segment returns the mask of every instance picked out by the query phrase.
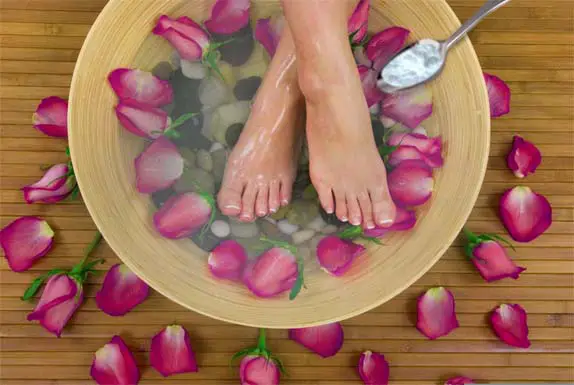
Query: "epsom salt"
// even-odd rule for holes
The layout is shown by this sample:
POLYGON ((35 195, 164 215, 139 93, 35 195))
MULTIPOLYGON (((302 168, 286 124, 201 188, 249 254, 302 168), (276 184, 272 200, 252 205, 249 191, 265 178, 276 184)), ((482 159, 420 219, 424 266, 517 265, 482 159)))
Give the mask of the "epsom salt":
POLYGON ((440 45, 436 40, 425 39, 418 42, 416 45, 400 54, 389 63, 383 70, 381 76, 382 82, 397 88, 407 88, 427 80, 439 71, 442 65, 442 56, 440 50, 440 45))

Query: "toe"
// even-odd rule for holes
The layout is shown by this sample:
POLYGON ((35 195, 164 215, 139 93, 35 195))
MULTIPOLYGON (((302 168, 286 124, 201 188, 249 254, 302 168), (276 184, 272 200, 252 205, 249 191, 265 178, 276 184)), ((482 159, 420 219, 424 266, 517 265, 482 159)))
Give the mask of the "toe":
POLYGON ((348 213, 347 206, 345 198, 345 194, 343 192, 335 191, 335 205, 336 215, 339 219, 339 220, 343 222, 347 222, 348 220, 348 213))
POLYGON ((391 226, 394 220, 396 213, 396 207, 390 196, 388 189, 385 185, 384 187, 378 187, 371 190, 370 193, 373 210, 373 215, 375 219, 377 225, 383 227, 387 227, 391 226))
POLYGON ((260 185, 258 191, 255 206, 255 214, 259 217, 263 217, 269 214, 269 187, 266 185, 260 185))
POLYGON ((292 191, 292 181, 290 181, 283 179, 282 181, 281 179, 280 194, 280 202, 282 206, 287 206, 289 203, 291 199, 292 191))
POLYGON ((367 191, 363 191, 365 192, 358 194, 358 200, 361 212, 362 213, 363 227, 367 229, 371 229, 375 227, 372 208, 372 203, 369 195, 367 191))
POLYGON ((243 221, 253 221, 255 218, 254 210, 255 212, 255 204, 258 192, 257 187, 252 184, 248 184, 243 194, 242 203, 241 213, 239 219, 243 221))
POLYGON ((347 208, 348 210, 349 222, 353 225, 360 225, 362 221, 361 211, 360 208, 357 196, 353 194, 348 194, 346 197, 347 208))
POLYGON ((320 187, 316 188, 319 199, 323 208, 328 214, 332 214, 334 211, 334 205, 335 207, 333 193, 332 188, 324 186, 318 186, 320 187))
POLYGON ((218 195, 218 205, 221 211, 224 215, 231 216, 237 216, 241 211, 242 205, 242 201, 241 199, 244 188, 244 184, 240 182, 231 182, 229 183, 224 183, 218 195))
POLYGON ((280 206, 280 181, 278 180, 274 180, 270 182, 269 191, 269 210, 272 214, 273 213, 277 212, 280 206))

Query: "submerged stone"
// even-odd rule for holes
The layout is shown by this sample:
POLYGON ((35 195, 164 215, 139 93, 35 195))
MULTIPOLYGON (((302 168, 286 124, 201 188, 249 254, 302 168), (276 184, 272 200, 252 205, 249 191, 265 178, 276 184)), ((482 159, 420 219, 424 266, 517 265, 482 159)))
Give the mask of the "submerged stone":
POLYGON ((257 91, 260 86, 262 81, 261 77, 257 76, 250 76, 252 77, 245 78, 237 81, 233 92, 236 99, 241 100, 251 100, 255 95, 257 91))
POLYGON ((174 190, 180 193, 193 191, 196 192, 205 192, 211 194, 215 193, 215 184, 213 176, 204 170, 199 168, 193 168, 189 169, 185 169, 180 179, 176 182, 174 186, 174 190))
POLYGON ((196 160, 197 166, 204 170, 210 173, 213 169, 213 161, 210 152, 204 149, 199 149, 197 152, 196 156, 196 160))
POLYGON ((155 76, 163 80, 170 80, 171 77, 173 72, 173 68, 171 64, 168 62, 164 61, 159 63, 153 68, 152 73, 155 76))
POLYGON ((317 204, 314 202, 303 200, 299 200, 292 203, 290 211, 287 213, 286 218, 289 222, 289 223, 303 227, 310 223, 318 214, 319 209, 317 204))
POLYGON ((255 46, 251 25, 248 25, 231 35, 212 34, 212 41, 220 43, 225 42, 231 40, 231 41, 225 44, 218 49, 221 55, 221 59, 233 66, 237 67, 246 63, 251 55, 255 46))
POLYGON ((190 79, 183 75, 181 69, 174 72, 170 80, 173 90, 175 107, 172 116, 173 121, 183 114, 197 112, 201 112, 202 104, 199 98, 199 88, 202 81, 195 79, 190 79))
POLYGON ((173 189, 169 188, 153 193, 151 196, 152 201, 157 208, 159 208, 172 196, 176 194, 176 193, 173 189))
POLYGON ((218 107, 223 104, 228 103, 231 99, 231 92, 226 83, 216 75, 203 79, 199 87, 199 99, 202 104, 204 109, 210 109, 218 107))
POLYGON ((189 119, 176 129, 180 136, 173 139, 174 143, 181 147, 186 147, 196 149, 209 149, 212 144, 201 132, 204 118, 202 112, 189 119))
POLYGON ((225 139, 226 142, 229 147, 234 147, 238 141, 244 127, 244 123, 235 123, 228 127, 226 132, 225 139))

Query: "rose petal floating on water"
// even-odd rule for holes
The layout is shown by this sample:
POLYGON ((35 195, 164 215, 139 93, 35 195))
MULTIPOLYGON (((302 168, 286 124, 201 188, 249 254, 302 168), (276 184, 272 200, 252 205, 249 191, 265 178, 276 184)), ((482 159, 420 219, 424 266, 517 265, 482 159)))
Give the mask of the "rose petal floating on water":
POLYGON ((416 133, 392 133, 388 139, 387 144, 391 146, 410 146, 415 148, 422 153, 428 156, 436 156, 441 154, 442 150, 441 136, 430 138, 424 135, 416 133))
POLYGON ((490 109, 490 116, 493 118, 508 114, 510 110, 510 103, 511 91, 507 84, 499 78, 493 75, 484 73, 484 77, 486 84, 489 99, 490 109))
POLYGON ((511 150, 507 157, 507 164, 508 166, 518 178, 524 178, 529 174, 533 174, 541 162, 542 158, 541 153, 535 145, 519 136, 515 135, 513 138, 513 145, 511 150))
POLYGON ((44 134, 54 137, 61 137, 66 138, 68 134, 67 131, 67 123, 68 101, 56 96, 51 96, 42 100, 38 106, 33 116, 33 126, 44 134))
POLYGON ((422 122, 426 119, 431 116, 433 110, 432 93, 429 87, 423 86, 413 88, 401 91, 391 94, 385 94, 382 103, 382 114, 401 123, 409 128, 414 129, 422 122))
POLYGON ((127 102, 137 106, 160 107, 169 104, 173 101, 173 92, 172 87, 169 81, 159 79, 151 73, 137 69, 119 68, 108 74, 108 80, 112 88, 118 97, 120 101, 127 102))
POLYGON ((392 166, 396 166, 403 161, 408 160, 419 160, 424 162, 428 166, 432 168, 440 168, 443 164, 443 160, 440 151, 430 155, 422 154, 416 147, 412 146, 399 146, 389 155, 388 160, 388 164, 392 166))
POLYGON ((506 191, 502 196, 500 200, 499 214, 504 225, 513 239, 518 242, 529 242, 535 239, 546 231, 552 223, 552 209, 549 202, 543 195, 535 193, 529 187, 521 186, 517 186, 506 191))
POLYGON ((352 37, 352 43, 360 43, 365 37, 368 31, 368 21, 370 6, 370 0, 360 0, 352 14, 348 22, 348 32, 352 37))
POLYGON ((160 137, 164 131, 169 127, 169 118, 167 113, 163 110, 158 108, 142 106, 136 103, 130 102, 120 102, 115 109, 117 117, 123 127, 133 134, 142 137, 152 139, 160 137))
POLYGON ((166 327, 152 338, 150 349, 150 364, 155 369, 164 377, 184 373, 197 372, 198 368, 187 330, 182 326, 173 324, 166 327))
POLYGON ((300 344, 324 358, 333 356, 341 349, 344 339, 344 334, 342 325, 338 322, 328 324, 319 326, 305 328, 293 329, 289 329, 289 338, 294 341, 300 344))
POLYGON ((22 189, 24 197, 27 203, 56 203, 66 198, 73 190, 76 186, 75 176, 69 174, 70 169, 67 164, 57 164, 50 168, 39 181, 30 185, 23 187, 22 189))
POLYGON ((96 351, 90 371, 90 375, 97 384, 102 385, 137 385, 140 378, 140 373, 133 355, 120 336, 115 335, 111 341, 96 351))
POLYGON ((289 250, 281 247, 273 247, 262 254, 254 261, 247 265, 243 277, 243 282, 252 293, 259 297, 266 298, 276 296, 291 289, 295 283, 299 273, 297 259, 289 250))
POLYGON ((11 222, 0 231, 0 245, 3 250, 9 266, 12 271, 19 272, 27 270, 40 258, 47 254, 53 245, 54 232, 46 221, 37 217, 24 216, 17 219, 11 222))
POLYGON ((211 17, 204 22, 205 26, 210 33, 213 33, 227 35, 232 34, 247 26, 249 22, 250 0, 216 0, 211 9, 211 17))
POLYGON ((168 139, 162 136, 156 140, 148 147, 135 159, 136 183, 137 190, 142 193, 153 193, 170 187, 180 178, 183 173, 184 167, 184 160, 178 150, 177 146, 168 139))
POLYGON ((428 136, 427 130, 424 127, 420 126, 419 126, 411 131, 412 134, 417 134, 421 135, 425 137, 429 137, 428 136))
POLYGON ((59 338, 64 327, 81 304, 84 298, 82 285, 77 282, 76 280, 65 274, 61 274, 50 277, 44 288, 40 299, 34 310, 27 317, 28 321, 38 320, 45 329, 59 338))
POLYGON ((359 65, 358 69, 365 97, 366 98, 368 107, 371 107, 376 104, 383 100, 384 95, 376 85, 377 73, 373 70, 363 65, 359 65))
POLYGON ((374 35, 369 41, 366 46, 366 56, 374 63, 373 68, 378 73, 390 60, 394 56, 403 48, 410 32, 409 30, 399 27, 390 27, 374 35))
POLYGON ((177 239, 187 237, 191 235, 208 223, 211 217, 214 206, 213 198, 205 194, 200 194, 192 192, 188 192, 174 196, 168 199, 153 216, 153 224, 157 231, 164 237, 171 239, 177 239))
POLYGON ((454 377, 447 380, 444 385, 457 385, 474 384, 474 381, 471 379, 467 377, 459 376, 455 377, 454 377))
POLYGON ((105 313, 112 316, 122 316, 130 311, 145 300, 149 294, 149 286, 134 273, 124 264, 116 264, 109 269, 105 277, 102 285, 95 298, 97 306, 105 313))
POLYGON ((347 272, 352 265, 354 259, 365 251, 365 247, 359 244, 356 244, 349 240, 339 238, 339 237, 333 235, 325 237, 318 243, 316 251, 317 260, 324 271, 336 276, 342 276, 347 272))
POLYGON ((211 272, 215 277, 232 280, 237 280, 241 278, 247 261, 247 253, 241 244, 234 240, 226 240, 217 245, 210 253, 208 257, 208 265, 211 272))
POLYGON ((383 355, 379 353, 370 351, 366 351, 361 354, 358 365, 358 370, 360 377, 365 385, 387 385, 389 380, 389 375, 390 371, 388 363, 383 355))
POLYGON ((405 207, 422 205, 429 200, 432 194, 434 183, 432 174, 432 170, 425 162, 417 160, 404 160, 388 174, 388 180, 389 190, 394 201, 397 205, 405 207))
POLYGON ((281 34, 282 29, 284 24, 284 20, 282 16, 280 17, 275 17, 263 19, 259 19, 256 24, 254 36, 257 41, 263 46, 268 53, 270 57, 273 57, 278 46, 281 34))
POLYGON ((276 362, 261 356, 248 355, 243 358, 240 365, 240 377, 241 385, 278 385, 280 382, 280 370, 276 362))
POLYGON ((491 315, 491 324, 495 333, 501 341, 511 346, 522 348, 528 348, 531 344, 528 338, 529 332, 527 322, 527 314, 523 307, 517 304, 502 304, 494 309, 491 315))
POLYGON ((430 289, 419 297, 417 305, 417 329, 425 336, 432 340, 448 334, 459 326, 455 311, 455 299, 451 292, 443 287, 438 287, 430 289))
POLYGON ((173 19, 163 14, 158 20, 157 24, 151 33, 160 36, 167 40, 178 52, 181 58, 187 60, 192 61, 201 60, 204 53, 209 49, 209 37, 199 24, 196 23, 191 19, 183 15, 177 19, 173 19))
POLYGON ((415 226, 416 222, 416 215, 415 211, 397 207, 396 210, 396 215, 393 224, 389 227, 380 227, 378 226, 373 229, 369 229, 365 230, 363 234, 367 237, 381 237, 390 232, 395 231, 406 231, 411 229, 415 226))

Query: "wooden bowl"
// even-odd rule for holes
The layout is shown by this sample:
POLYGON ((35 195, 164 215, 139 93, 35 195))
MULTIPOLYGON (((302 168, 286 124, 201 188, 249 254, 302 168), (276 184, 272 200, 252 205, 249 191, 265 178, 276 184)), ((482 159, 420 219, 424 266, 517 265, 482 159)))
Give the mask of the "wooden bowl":
MULTIPOLYGON (((445 145, 445 167, 435 173, 435 192, 431 201, 419 210, 419 222, 411 232, 386 237, 384 246, 370 247, 368 255, 358 260, 350 274, 336 279, 314 268, 306 277, 306 288, 293 302, 285 298, 269 300, 256 299, 245 288, 213 280, 207 271, 206 254, 188 240, 173 241, 159 237, 151 225, 151 199, 135 190, 133 160, 143 148, 143 141, 120 128, 113 109, 117 99, 105 80, 109 72, 119 67, 130 67, 151 70, 155 64, 168 58, 172 48, 163 39, 149 34, 160 14, 175 16, 186 15, 198 21, 206 19, 213 0, 110 0, 90 31, 78 59, 71 87, 69 121, 71 155, 84 200, 96 224, 111 247, 125 264, 156 290, 172 300, 192 310, 220 320, 257 327, 280 328, 306 327, 346 319, 367 311, 389 300, 407 288, 432 267, 452 243, 466 221, 477 198, 485 173, 489 150, 490 123, 488 101, 481 69, 471 43, 466 39, 450 53, 444 73, 431 85, 434 96, 434 114, 424 125, 431 135, 442 135, 445 145)), ((445 1, 375 0, 372 5, 369 28, 373 33, 391 25, 404 26, 412 31, 412 40, 430 37, 445 38, 461 24, 445 1)), ((254 0, 252 19, 268 16, 279 9, 278 1, 254 0)))

